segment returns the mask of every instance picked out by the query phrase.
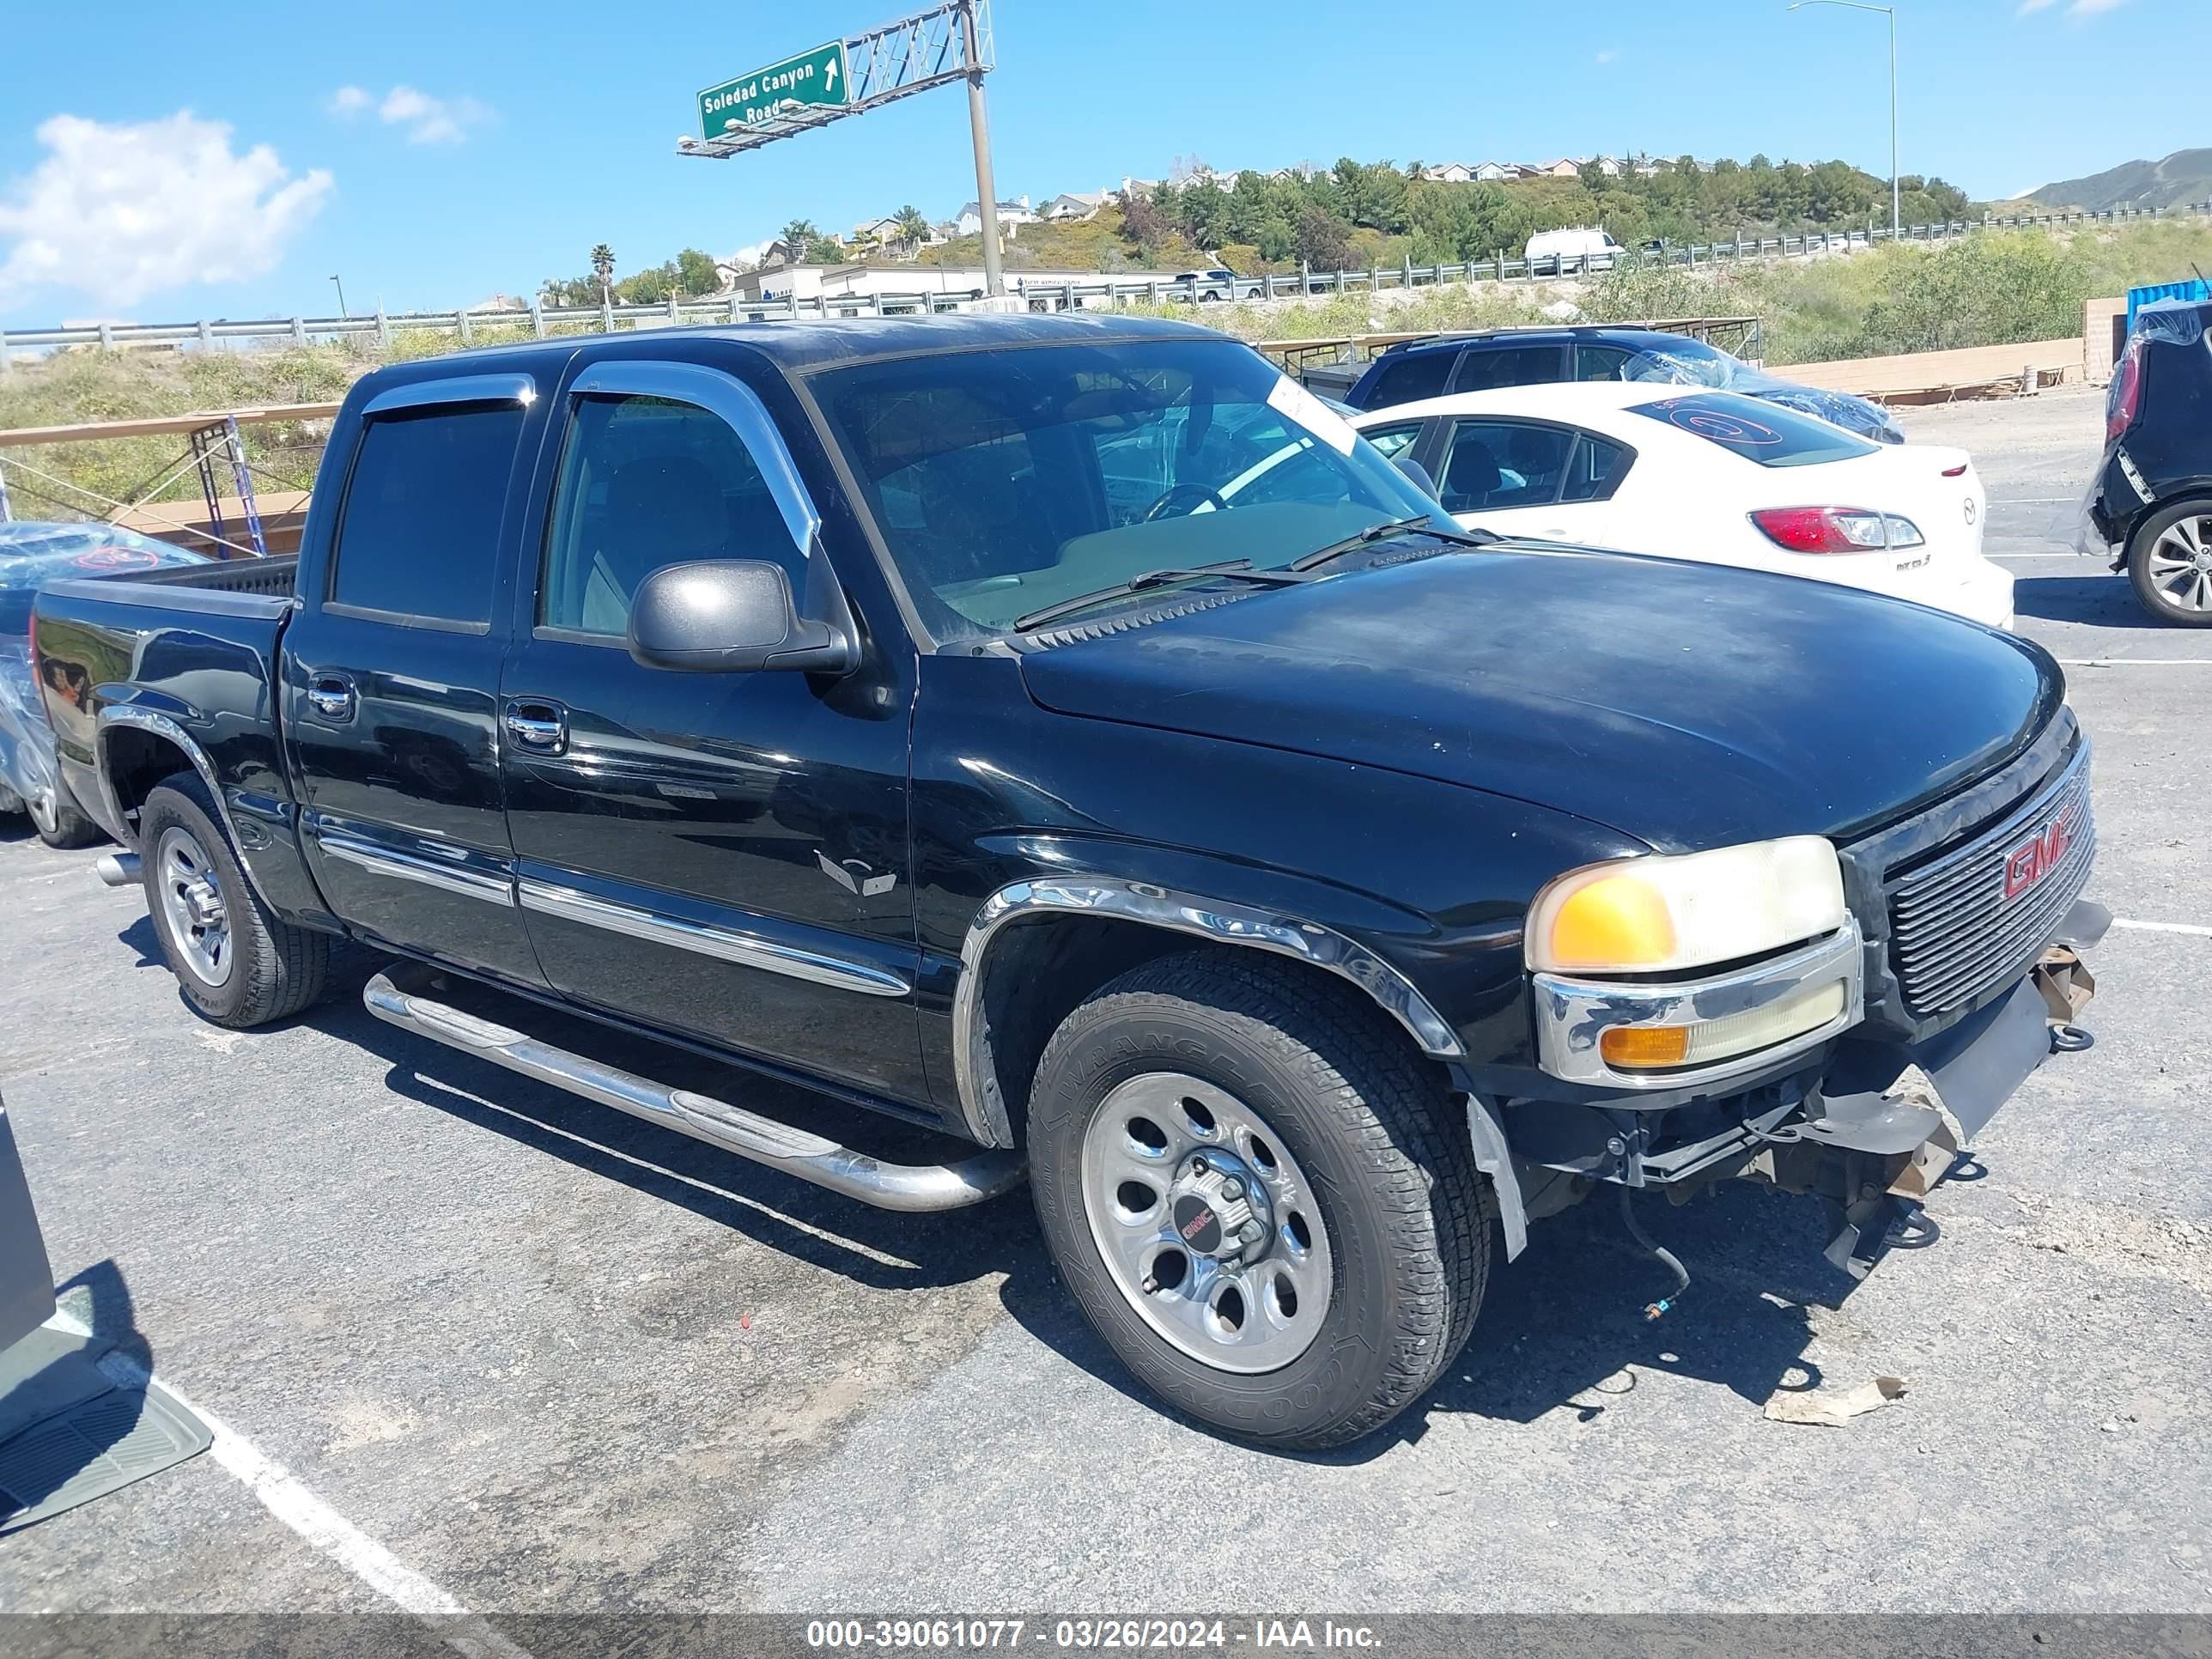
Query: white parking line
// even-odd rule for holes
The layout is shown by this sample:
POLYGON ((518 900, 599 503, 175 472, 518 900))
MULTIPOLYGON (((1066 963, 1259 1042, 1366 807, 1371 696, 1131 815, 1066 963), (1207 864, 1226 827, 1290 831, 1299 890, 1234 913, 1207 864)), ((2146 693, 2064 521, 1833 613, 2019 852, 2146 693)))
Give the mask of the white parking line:
MULTIPOLYGON (((321 1499, 281 1464, 269 1457, 213 1413, 191 1401, 167 1379, 160 1380, 162 1389, 205 1425, 213 1437, 210 1455, 219 1465, 241 1482, 275 1518, 388 1600, 431 1628, 445 1643, 470 1659, 531 1659, 529 1653, 471 1612, 451 1594, 412 1568, 321 1499)), ((143 1389, 155 1380, 142 1365, 112 1348, 100 1361, 100 1369, 120 1386, 143 1389)), ((91 1334, 82 1322, 64 1310, 52 1322, 82 1335, 91 1334)))
POLYGON ((2139 921, 2115 917, 2110 925, 2118 928, 2172 933, 2197 937, 2212 938, 2212 926, 2149 921, 2139 921))

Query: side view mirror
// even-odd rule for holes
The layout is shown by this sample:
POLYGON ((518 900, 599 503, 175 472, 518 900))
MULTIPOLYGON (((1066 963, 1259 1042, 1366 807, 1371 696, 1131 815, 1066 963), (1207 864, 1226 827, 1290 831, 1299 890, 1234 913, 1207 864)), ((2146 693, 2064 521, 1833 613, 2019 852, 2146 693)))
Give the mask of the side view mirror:
POLYGON ((736 672, 779 670, 836 673, 848 672, 859 661, 858 644, 846 629, 799 617, 786 571, 779 564, 761 561, 700 561, 665 566, 646 577, 633 599, 626 641, 632 658, 645 666, 687 672, 736 672))
POLYGON ((1393 464, 1419 488, 1424 495, 1433 500, 1437 495, 1437 486, 1433 477, 1425 466, 1408 453, 1395 457, 1393 464))

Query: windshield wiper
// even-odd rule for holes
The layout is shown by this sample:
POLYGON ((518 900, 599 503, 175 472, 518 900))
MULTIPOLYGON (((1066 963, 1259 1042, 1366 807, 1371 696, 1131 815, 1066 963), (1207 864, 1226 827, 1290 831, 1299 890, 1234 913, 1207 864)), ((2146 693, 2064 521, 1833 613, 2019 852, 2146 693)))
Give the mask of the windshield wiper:
POLYGON ((1289 570, 1304 572, 1391 537, 1407 534, 1425 534, 1458 545, 1485 546, 1503 539, 1489 531, 1447 531, 1436 526, 1429 515, 1417 514, 1376 524, 1353 535, 1328 544, 1291 562, 1289 570))
POLYGON ((1176 582, 1214 576, 1227 576, 1269 586, 1297 585, 1308 578, 1286 570, 1255 568, 1250 558, 1239 558, 1202 566, 1182 568, 1165 568, 1141 573, 1118 583, 1060 601, 1015 618, 1012 627, 1018 631, 1028 631, 1097 604, 1176 582))

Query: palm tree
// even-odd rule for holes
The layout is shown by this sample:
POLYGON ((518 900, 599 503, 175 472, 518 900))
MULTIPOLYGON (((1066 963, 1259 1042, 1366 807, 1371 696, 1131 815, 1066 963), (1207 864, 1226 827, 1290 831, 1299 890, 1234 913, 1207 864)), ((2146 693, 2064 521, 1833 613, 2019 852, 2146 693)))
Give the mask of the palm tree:
POLYGON ((782 230, 781 240, 791 246, 802 252, 820 238, 820 234, 812 221, 803 218, 793 218, 782 230))
POLYGON ((930 227, 927 218, 917 207, 908 204, 899 209, 893 217, 896 234, 902 245, 911 256, 927 239, 930 227))
POLYGON ((592 272, 602 290, 603 298, 611 301, 611 292, 615 265, 615 258, 609 246, 603 243, 593 246, 590 256, 592 272))

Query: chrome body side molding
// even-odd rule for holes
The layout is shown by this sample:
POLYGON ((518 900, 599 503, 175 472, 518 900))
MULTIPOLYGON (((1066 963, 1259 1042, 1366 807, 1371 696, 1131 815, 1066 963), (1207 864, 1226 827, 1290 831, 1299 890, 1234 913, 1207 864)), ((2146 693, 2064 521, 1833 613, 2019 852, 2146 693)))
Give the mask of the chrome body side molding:
POLYGON ((907 1212, 941 1211, 979 1203, 1011 1189, 1024 1177, 1024 1164, 1017 1153, 991 1150, 942 1165, 888 1164, 820 1136, 692 1091, 668 1087, 473 1015, 423 995, 424 970, 400 969, 374 975, 364 988, 363 1001, 373 1015, 399 1028, 881 1208, 907 1212))
POLYGON ((582 891, 525 877, 518 883, 519 901, 525 909, 797 979, 873 996, 903 997, 913 990, 908 979, 872 964, 785 941, 698 923, 618 903, 582 891))
POLYGON ((323 854, 380 876, 411 882, 505 907, 515 902, 513 881, 456 865, 448 865, 422 856, 407 854, 319 827, 314 836, 323 854))
POLYGON ((953 1009, 951 1041, 958 1097, 969 1132, 986 1146, 996 1139, 984 1101, 979 1046, 983 966, 994 935, 1017 920, 1045 913, 1107 915, 1230 945, 1261 949, 1310 963, 1354 983, 1402 1026, 1426 1054, 1441 1059, 1461 1058, 1464 1050, 1451 1026, 1399 970, 1342 933, 1297 918, 1113 878, 1067 877, 1015 881, 993 893, 977 913, 964 939, 953 1009))

